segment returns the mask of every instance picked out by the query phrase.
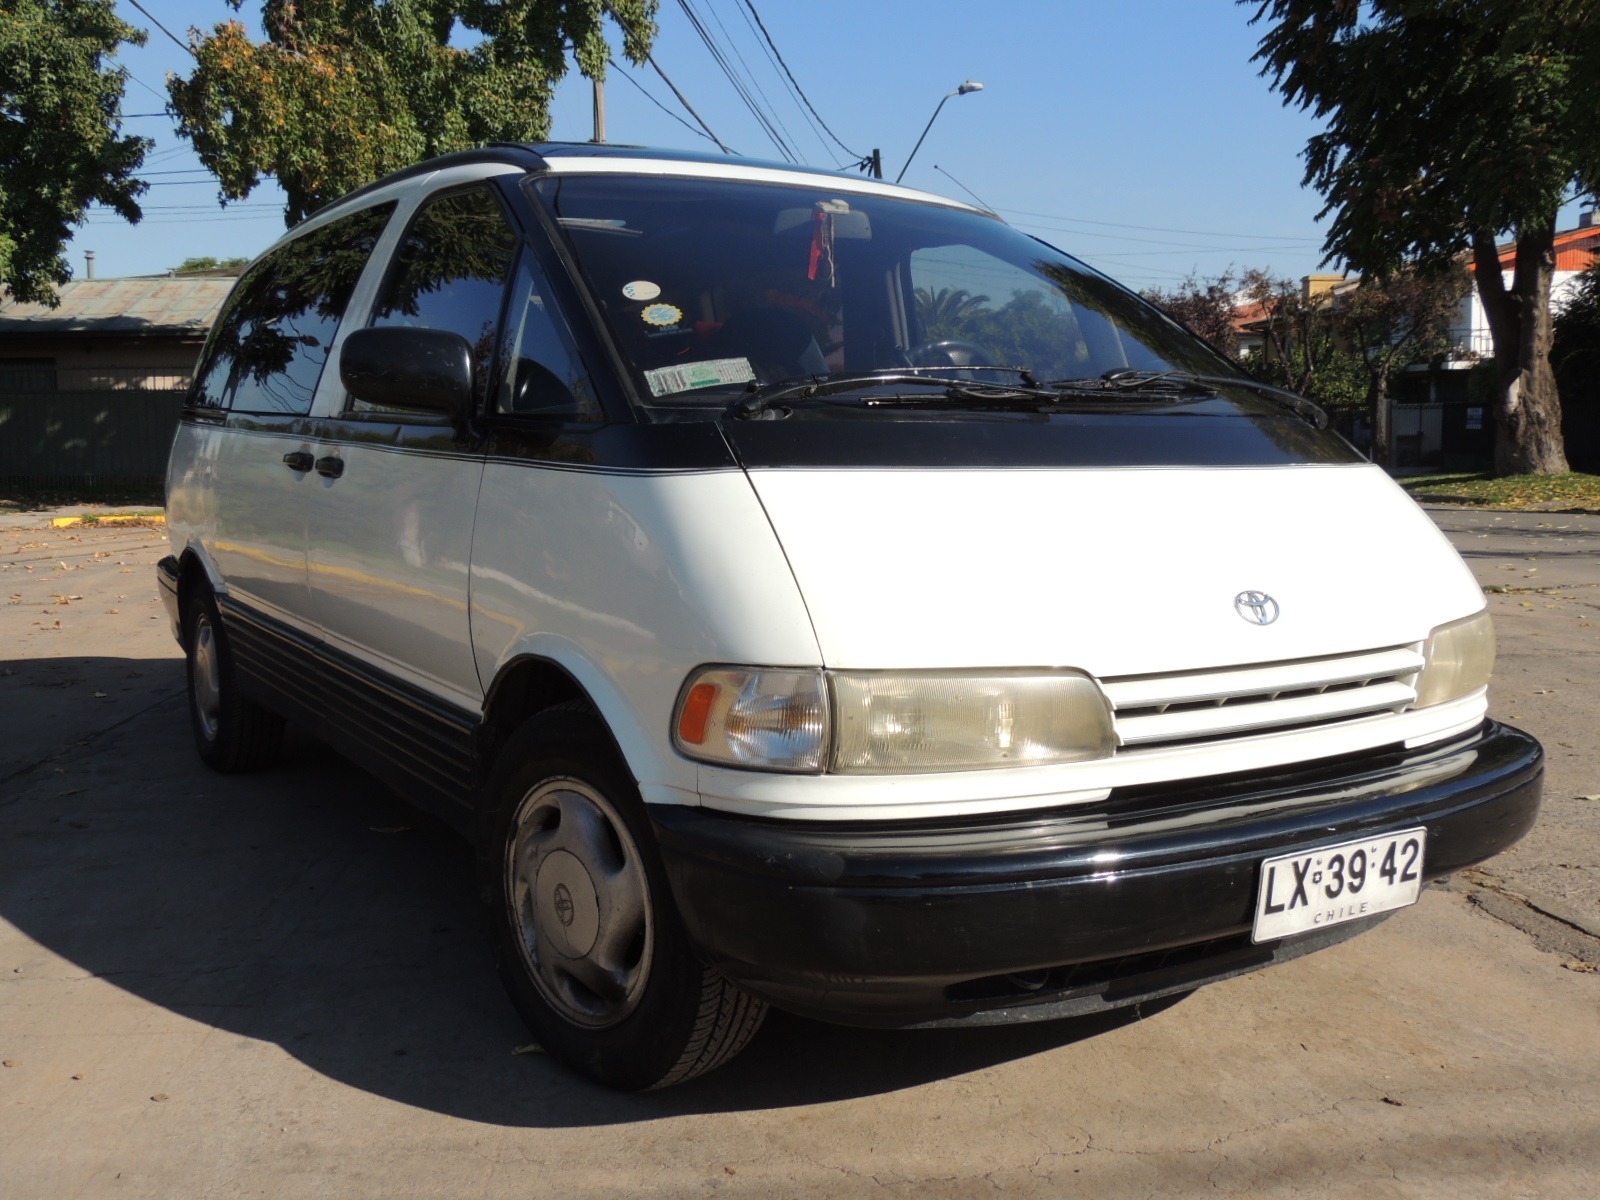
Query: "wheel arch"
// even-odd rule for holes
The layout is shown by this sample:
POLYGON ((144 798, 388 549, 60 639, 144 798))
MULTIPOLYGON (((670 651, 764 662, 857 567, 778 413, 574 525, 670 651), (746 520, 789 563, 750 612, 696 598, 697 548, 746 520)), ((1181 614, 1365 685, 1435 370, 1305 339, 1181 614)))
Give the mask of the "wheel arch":
POLYGON ((672 802, 684 803, 695 793, 697 780, 692 763, 666 760, 658 738, 654 739, 625 689, 600 666, 580 653, 561 655, 559 646, 527 646, 503 662, 486 691, 478 752, 484 779, 493 769, 498 754, 515 730, 531 717, 562 704, 578 703, 597 716, 621 761, 648 799, 669 799, 661 791, 670 789, 672 802))

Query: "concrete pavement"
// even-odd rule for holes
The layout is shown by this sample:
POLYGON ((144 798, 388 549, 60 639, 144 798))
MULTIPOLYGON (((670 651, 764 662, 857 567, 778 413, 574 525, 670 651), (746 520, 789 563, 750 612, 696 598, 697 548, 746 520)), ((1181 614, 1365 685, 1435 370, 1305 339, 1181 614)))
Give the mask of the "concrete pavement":
POLYGON ((1167 1007, 1114 1019, 967 1031, 882 1033, 833 1028, 775 1014, 744 1057, 712 1076, 658 1095, 618 1096, 588 1085, 539 1055, 512 1055, 528 1039, 493 979, 465 846, 308 738, 292 737, 283 765, 257 777, 221 779, 197 764, 183 718, 181 661, 156 601, 151 566, 166 549, 160 530, 5 530, 0 544, 0 647, 0 971, 0 1177, 6 1197, 588 1197, 1123 1196, 1577 1197, 1600 1193, 1600 974, 1580 971, 1600 942, 1524 903, 1527 891, 1587 906, 1594 880, 1599 803, 1600 738, 1593 717, 1600 630, 1588 589, 1600 519, 1537 516, 1477 525, 1478 513, 1436 513, 1490 586, 1521 589, 1562 565, 1558 590, 1492 592, 1503 644, 1495 711, 1538 733, 1552 750, 1547 815, 1530 839, 1459 890, 1431 888, 1420 904, 1357 940, 1256 976, 1221 983, 1167 1007), (1512 905, 1533 936, 1490 915, 1493 904, 1512 905), (1574 942, 1554 944, 1537 920, 1552 921, 1574 942))

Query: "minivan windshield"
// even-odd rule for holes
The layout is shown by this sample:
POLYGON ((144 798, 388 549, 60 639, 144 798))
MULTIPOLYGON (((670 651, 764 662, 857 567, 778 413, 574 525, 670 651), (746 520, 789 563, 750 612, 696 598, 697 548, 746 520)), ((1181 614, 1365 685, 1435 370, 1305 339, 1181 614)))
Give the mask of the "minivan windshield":
POLYGON ((544 177, 535 188, 562 230, 647 404, 724 406, 750 384, 911 368, 941 368, 934 380, 1011 378, 995 368, 1023 368, 1039 381, 1094 379, 1116 369, 1237 376, 1237 368, 1127 291, 1081 263, 976 210, 820 187, 721 180, 575 174, 544 177))

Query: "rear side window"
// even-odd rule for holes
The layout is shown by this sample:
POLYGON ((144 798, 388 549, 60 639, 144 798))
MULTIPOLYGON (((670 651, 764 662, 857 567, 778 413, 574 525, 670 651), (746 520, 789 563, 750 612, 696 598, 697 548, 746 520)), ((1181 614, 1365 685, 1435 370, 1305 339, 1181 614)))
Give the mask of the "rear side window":
POLYGON ((193 404, 244 412, 299 414, 308 413, 342 317, 363 270, 396 204, 392 202, 364 209, 297 238, 269 253, 240 280, 220 314, 198 370, 193 404))
MULTIPOLYGON (((373 327, 396 326, 448 330, 462 335, 472 347, 476 390, 480 399, 486 390, 505 293, 519 239, 494 196, 482 186, 437 196, 422 206, 396 252, 390 275, 371 322, 373 327)), ((350 406, 357 411, 371 410, 374 406, 354 400, 350 406)))

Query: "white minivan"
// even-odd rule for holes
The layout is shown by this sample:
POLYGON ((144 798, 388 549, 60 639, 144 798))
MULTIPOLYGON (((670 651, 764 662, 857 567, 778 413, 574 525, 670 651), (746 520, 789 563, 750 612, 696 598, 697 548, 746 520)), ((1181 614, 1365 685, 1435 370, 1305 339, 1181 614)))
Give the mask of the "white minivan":
POLYGON ((768 1005, 827 1020, 889 1028, 1061 1018, 1170 996, 1335 943, 1416 901, 1423 883, 1487 858, 1526 834, 1539 808, 1543 752, 1531 737, 1486 718, 1495 637, 1480 587, 1429 518, 1302 399, 1264 386, 1117 283, 974 206, 855 175, 636 147, 504 144, 434 159, 355 192, 298 225, 245 272, 210 333, 171 455, 163 593, 188 661, 191 724, 204 761, 225 773, 268 766, 291 719, 451 824, 478 847, 503 978, 535 1037, 573 1068, 621 1089, 670 1085, 715 1067, 747 1043, 768 1005))

